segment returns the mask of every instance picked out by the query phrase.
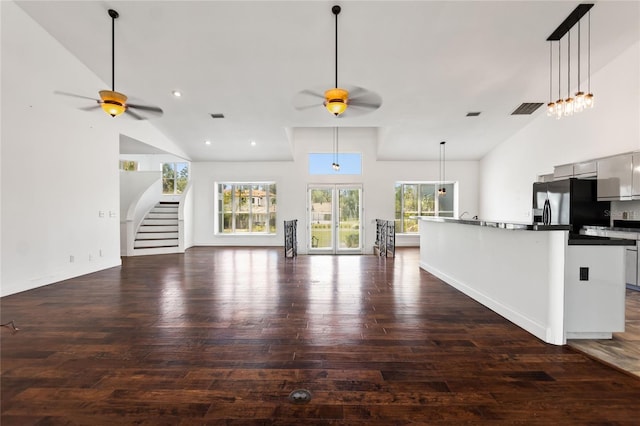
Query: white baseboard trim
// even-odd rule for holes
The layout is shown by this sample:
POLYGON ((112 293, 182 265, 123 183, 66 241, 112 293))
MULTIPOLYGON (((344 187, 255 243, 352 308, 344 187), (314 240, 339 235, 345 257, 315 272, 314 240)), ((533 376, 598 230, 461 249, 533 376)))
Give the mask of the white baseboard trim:
POLYGON ((0 297, 3 297, 44 286, 65 280, 100 271, 106 269, 122 265, 121 257, 111 258, 82 263, 76 263, 74 267, 67 268, 63 270, 57 271, 49 275, 33 278, 26 281, 13 282, 8 284, 2 283, 0 293, 0 297))
POLYGON ((419 267, 437 277, 458 290, 525 330, 541 340, 551 344, 563 344, 564 343, 551 342, 547 340, 547 330, 545 326, 525 316, 511 308, 480 292, 464 283, 432 266, 420 260, 419 267))

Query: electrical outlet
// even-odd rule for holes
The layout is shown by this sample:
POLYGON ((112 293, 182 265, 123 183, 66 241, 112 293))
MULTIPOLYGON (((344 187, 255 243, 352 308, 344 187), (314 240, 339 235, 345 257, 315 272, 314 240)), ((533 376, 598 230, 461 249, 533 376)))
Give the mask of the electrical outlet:
POLYGON ((70 255, 69 258, 70 263, 73 263, 74 261, 75 260, 73 255, 70 255))
POLYGON ((103 211, 99 211, 98 214, 99 218, 104 218, 105 214, 105 212, 103 211))
POLYGON ((580 281, 588 281, 589 279, 589 268, 587 267, 580 267, 579 271, 580 281))

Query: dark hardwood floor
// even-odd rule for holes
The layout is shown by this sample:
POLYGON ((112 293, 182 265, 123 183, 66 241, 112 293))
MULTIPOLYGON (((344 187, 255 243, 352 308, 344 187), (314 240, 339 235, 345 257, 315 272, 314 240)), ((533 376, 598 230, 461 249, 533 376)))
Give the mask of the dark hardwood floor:
POLYGON ((280 248, 193 248, 182 254, 125 258, 122 268, 114 268, 0 299, 2 324, 13 319, 21 330, 14 334, 4 326, 1 335, 1 425, 70 425, 333 424, 358 425, 442 424, 637 424, 640 417, 640 380, 598 362, 566 346, 549 346, 418 268, 418 249, 398 249, 395 260, 370 256, 302 256, 285 259, 280 248), (313 400, 303 405, 288 401, 288 395, 295 389, 309 389, 313 400))

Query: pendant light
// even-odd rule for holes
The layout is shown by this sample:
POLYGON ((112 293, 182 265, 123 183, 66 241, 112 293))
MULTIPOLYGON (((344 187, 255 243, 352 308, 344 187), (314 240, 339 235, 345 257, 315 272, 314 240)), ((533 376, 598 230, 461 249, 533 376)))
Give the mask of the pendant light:
POLYGON ((438 191, 438 196, 446 196, 446 189, 444 185, 445 181, 445 146, 446 142, 442 141, 440 144, 440 179, 438 191))
POLYGON ((571 78, 571 53, 570 49, 571 45, 571 32, 569 29, 568 34, 568 39, 567 48, 568 52, 567 59, 567 97, 564 104, 564 116, 569 116, 573 115, 574 103, 574 99, 570 96, 571 78))
POLYGON ((591 49, 591 29, 590 10, 588 13, 588 93, 585 97, 585 108, 593 108, 594 104, 594 96, 591 90, 590 80, 591 72, 590 66, 591 64, 591 55, 590 57, 591 49))
POLYGON ((550 45, 550 64, 549 101, 547 105, 547 116, 554 116, 558 119, 581 112, 587 108, 592 108, 594 103, 594 96, 591 92, 590 81, 591 72, 590 65, 590 26, 590 10, 594 4, 590 3, 584 3, 577 6, 570 14, 547 39, 547 41, 558 41, 558 99, 554 103, 551 97, 553 81, 551 75, 553 71, 553 44, 550 45), (581 19, 588 13, 589 15, 588 48, 588 95, 581 90, 582 76, 581 68, 582 66, 582 48, 581 19), (577 90, 575 93, 575 98, 571 98, 571 28, 578 24, 577 57, 577 90), (562 63, 561 58, 562 44, 561 46, 563 36, 567 34, 567 94, 566 98, 562 99, 562 63))
POLYGON ((577 45, 578 51, 577 55, 578 61, 577 79, 578 85, 578 90, 575 95, 574 112, 579 113, 584 109, 585 95, 580 89, 581 79, 581 25, 579 20, 578 25, 578 41, 577 45))
POLYGON ((558 40, 558 99, 556 102, 556 118, 559 119, 561 118, 564 112, 564 101, 561 95, 561 40, 558 40))
POLYGON ((339 148, 338 143, 338 127, 334 127, 334 136, 333 140, 334 144, 334 151, 332 167, 334 171, 338 172, 340 169, 340 167, 338 159, 338 152, 339 148))
POLYGON ((552 92, 553 70, 553 62, 552 58, 553 52, 553 42, 549 40, 549 57, 550 59, 549 64, 550 68, 549 75, 549 101, 547 105, 547 116, 555 116, 556 112, 556 103, 552 99, 552 92))

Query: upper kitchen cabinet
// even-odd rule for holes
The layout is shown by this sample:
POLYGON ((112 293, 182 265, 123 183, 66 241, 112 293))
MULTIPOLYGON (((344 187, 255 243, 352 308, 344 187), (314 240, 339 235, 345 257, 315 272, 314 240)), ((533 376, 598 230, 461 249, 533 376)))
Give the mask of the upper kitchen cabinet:
MULTIPOLYGON (((633 174, 634 166, 632 153, 629 153, 600 159, 597 160, 597 192, 598 200, 604 201, 609 200, 632 200, 633 174)), ((640 161, 640 156, 637 160, 640 161)))
POLYGON ((632 173, 632 191, 633 199, 640 199, 640 152, 634 152, 632 155, 633 172, 632 173))
POLYGON ((591 161, 587 161, 573 164, 574 175, 573 176, 577 178, 597 178, 597 163, 596 159, 591 161))
POLYGON ((553 176, 554 180, 560 180, 573 177, 574 175, 574 164, 567 164, 563 165, 555 166, 553 176))

